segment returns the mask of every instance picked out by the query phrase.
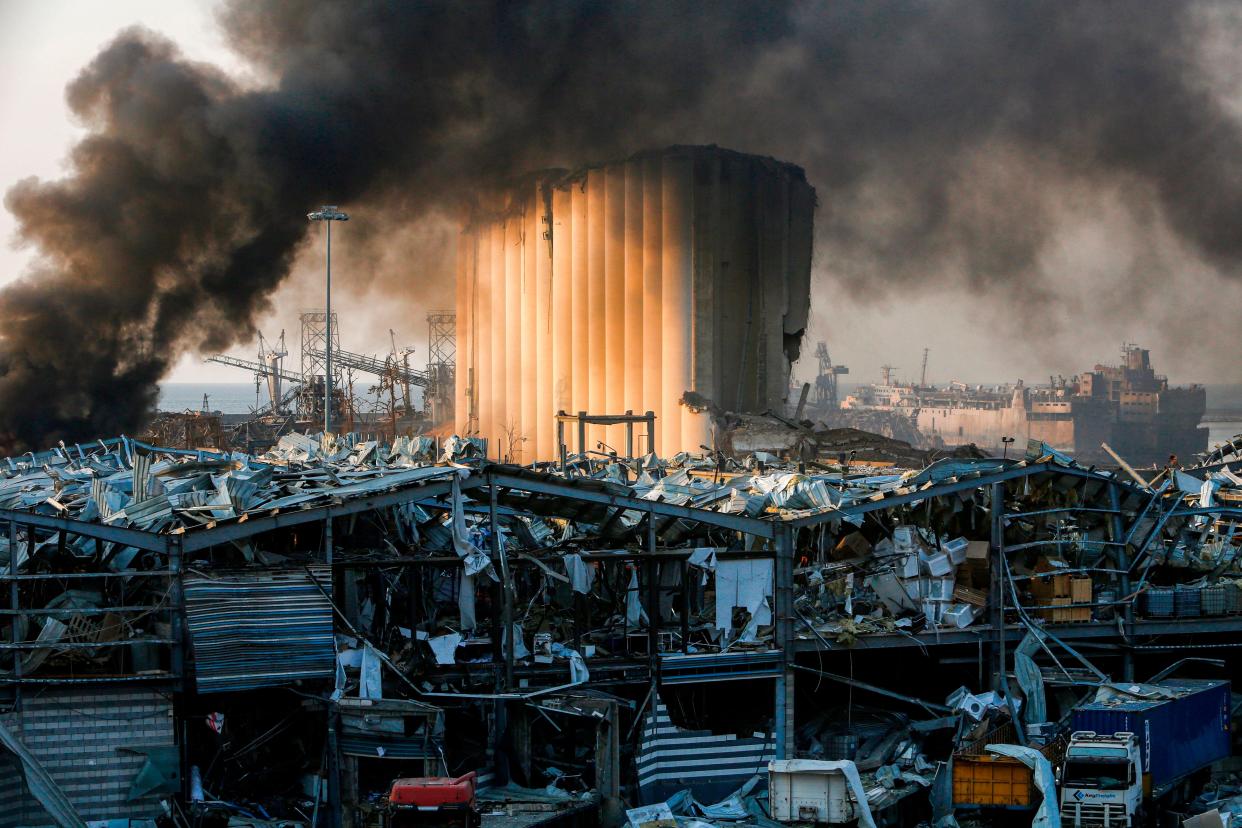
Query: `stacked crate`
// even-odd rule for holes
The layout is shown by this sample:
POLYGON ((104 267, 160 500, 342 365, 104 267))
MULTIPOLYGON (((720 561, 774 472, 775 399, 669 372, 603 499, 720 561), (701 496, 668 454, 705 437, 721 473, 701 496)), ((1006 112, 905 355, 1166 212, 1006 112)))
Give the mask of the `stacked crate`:
POLYGON ((1046 608, 1035 612, 1038 616, 1053 623, 1089 622, 1091 618, 1092 588, 1093 583, 1090 577, 1065 574, 1055 574, 1035 578, 1032 582, 1031 591, 1037 603, 1046 608))
POLYGON ((1092 588, 1092 579, 1088 577, 1081 577, 1066 575, 1059 575, 1054 578, 1054 588, 1052 618, 1053 623, 1089 622, 1091 618, 1092 588))

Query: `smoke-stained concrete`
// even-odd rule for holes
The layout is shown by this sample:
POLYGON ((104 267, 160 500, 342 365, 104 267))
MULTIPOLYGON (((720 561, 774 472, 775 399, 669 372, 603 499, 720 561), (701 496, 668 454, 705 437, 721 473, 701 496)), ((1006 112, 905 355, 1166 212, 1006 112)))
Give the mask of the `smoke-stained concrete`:
MULTIPOLYGON (((456 210, 456 198, 491 180, 546 166, 575 166, 662 144, 711 142, 799 162, 821 195, 815 264, 821 274, 850 296, 909 301, 930 285, 969 290, 982 307, 1040 301, 1046 321, 1087 310, 1072 303, 1082 277, 1052 270, 1062 241, 1108 205, 1107 221, 1153 231, 1117 233, 1118 249, 1092 253, 1111 284, 1160 287, 1171 297, 1159 308, 1162 320, 1192 318, 1197 309, 1176 309, 1182 270, 1235 287, 1242 244, 1242 135, 1237 118, 1235 71, 1204 64, 1203 53, 1228 61, 1220 30, 1241 31, 1236 17, 1206 3, 980 2, 918 3, 419 3, 236 3, 220 16, 232 45, 254 64, 260 86, 242 88, 210 67, 187 63, 158 35, 130 30, 104 49, 67 91, 68 102, 91 132, 73 151, 70 177, 54 182, 26 181, 5 199, 42 257, 38 269, 0 295, 0 437, 13 448, 134 429, 154 400, 155 382, 184 349, 218 349, 246 339, 309 235, 304 213, 326 201, 375 217, 351 239, 354 269, 374 265, 377 283, 399 286, 417 269, 385 257, 387 230, 456 210)), ((431 261, 453 255, 441 232, 407 234, 431 261)), ((1146 307, 1139 289, 1103 297, 1120 313, 1146 307)), ((448 267, 416 268, 433 278, 448 267)))

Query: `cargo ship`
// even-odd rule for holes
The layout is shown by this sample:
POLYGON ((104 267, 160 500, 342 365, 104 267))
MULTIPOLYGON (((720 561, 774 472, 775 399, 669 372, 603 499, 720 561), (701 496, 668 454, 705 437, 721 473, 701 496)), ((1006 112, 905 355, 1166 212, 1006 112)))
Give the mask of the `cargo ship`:
POLYGON ((952 446, 974 444, 987 451, 1005 453, 1011 440, 1020 453, 1028 440, 1042 441, 1087 463, 1113 463, 1100 446, 1105 442, 1132 465, 1163 465, 1171 455, 1186 459, 1207 449, 1208 430, 1200 425, 1207 407, 1204 386, 1170 387, 1167 377, 1154 373, 1149 350, 1127 343, 1121 365, 1099 365, 1070 379, 1052 377, 1047 385, 1012 384, 987 387, 956 382, 943 387, 895 383, 890 369, 885 369, 881 383, 861 386, 840 403, 845 418, 883 410, 907 419, 933 445, 952 446))

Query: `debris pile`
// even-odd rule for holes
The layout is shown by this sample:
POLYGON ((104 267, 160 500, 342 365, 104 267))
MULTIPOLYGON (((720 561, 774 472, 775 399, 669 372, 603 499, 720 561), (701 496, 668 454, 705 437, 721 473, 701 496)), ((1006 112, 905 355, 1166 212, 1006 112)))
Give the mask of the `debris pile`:
MULTIPOLYGON (((1039 808, 1081 688, 1134 679, 1135 662, 1177 636, 1203 637, 1241 630, 1242 479, 1225 464, 1162 471, 1157 479, 1083 466, 1037 442, 1019 459, 954 457, 906 467, 871 457, 809 463, 757 451, 732 460, 717 452, 668 458, 582 455, 528 467, 492 463, 477 439, 403 437, 389 445, 352 436, 286 434, 264 455, 160 447, 120 437, 0 461, 0 567, 10 623, 0 624, 1 723, 23 747, 28 794, 53 809, 64 804, 34 768, 58 753, 54 739, 20 724, 34 700, 98 699, 102 716, 113 715, 99 687, 132 687, 180 725, 148 749, 177 749, 168 780, 141 791, 118 769, 116 797, 135 793, 129 813, 191 821, 211 815, 314 823, 330 812, 366 826, 395 814, 394 779, 477 780, 473 813, 590 812, 606 824, 672 821, 771 826, 775 780, 849 788, 856 812, 942 818, 981 795, 962 792, 968 770, 981 786, 999 761, 1030 769, 1029 805, 1039 808), (896 647, 930 660, 924 680, 879 666, 871 655, 896 647)), ((65 799, 93 819, 118 813, 84 792, 65 799)), ((1226 809, 1235 792, 1223 782, 1201 804, 1226 809)))

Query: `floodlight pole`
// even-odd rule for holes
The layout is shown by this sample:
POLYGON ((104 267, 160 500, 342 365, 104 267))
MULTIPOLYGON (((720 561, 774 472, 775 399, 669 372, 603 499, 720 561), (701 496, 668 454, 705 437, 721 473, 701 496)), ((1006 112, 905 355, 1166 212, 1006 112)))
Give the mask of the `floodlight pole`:
POLYGON ((326 302, 325 325, 325 361, 324 434, 331 434, 332 384, 332 322, 331 299, 331 227, 333 221, 349 221, 348 214, 341 212, 334 206, 323 206, 317 211, 306 214, 310 221, 322 221, 326 223, 326 302))

